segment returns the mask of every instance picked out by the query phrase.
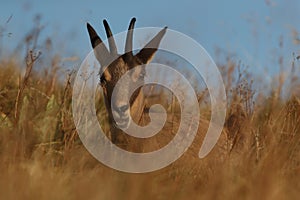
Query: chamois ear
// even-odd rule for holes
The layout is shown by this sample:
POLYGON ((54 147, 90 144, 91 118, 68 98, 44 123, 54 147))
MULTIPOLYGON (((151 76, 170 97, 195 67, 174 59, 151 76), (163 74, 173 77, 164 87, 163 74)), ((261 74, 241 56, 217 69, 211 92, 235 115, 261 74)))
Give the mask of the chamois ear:
POLYGON ((145 47, 136 54, 136 57, 140 60, 145 64, 149 63, 153 57, 158 48, 162 38, 166 32, 167 27, 166 27, 162 29, 149 43, 145 45, 145 47))
POLYGON ((99 62, 102 66, 105 65, 105 61, 106 61, 110 54, 105 45, 92 26, 88 23, 87 24, 87 28, 89 35, 92 47, 93 47, 95 56, 99 62))

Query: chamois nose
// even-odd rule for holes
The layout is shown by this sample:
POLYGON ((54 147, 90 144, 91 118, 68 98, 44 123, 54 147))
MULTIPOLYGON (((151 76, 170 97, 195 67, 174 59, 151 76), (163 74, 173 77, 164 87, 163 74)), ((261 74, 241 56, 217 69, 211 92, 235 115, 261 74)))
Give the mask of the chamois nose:
POLYGON ((119 112, 126 112, 128 110, 129 106, 128 104, 124 105, 123 105, 119 107, 118 108, 119 112))

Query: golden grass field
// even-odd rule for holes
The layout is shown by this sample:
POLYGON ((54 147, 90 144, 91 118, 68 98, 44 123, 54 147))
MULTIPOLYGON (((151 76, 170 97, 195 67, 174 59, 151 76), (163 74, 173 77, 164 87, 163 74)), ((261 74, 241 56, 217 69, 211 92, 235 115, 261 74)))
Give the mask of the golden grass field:
MULTIPOLYGON (((0 60, 0 195, 0 199, 134 199, 266 199, 300 199, 300 101, 299 96, 300 86, 297 74, 288 88, 283 87, 285 79, 269 92, 261 93, 253 88, 252 84, 256 81, 255 77, 250 78, 238 70, 238 65, 230 62, 222 67, 228 98, 228 110, 222 140, 225 145, 214 147, 221 150, 222 154, 213 152, 203 159, 198 159, 197 154, 200 146, 194 146, 189 150, 178 160, 169 166, 158 171, 145 174, 130 174, 116 171, 105 166, 96 160, 89 154, 80 141, 73 123, 71 106, 72 98, 72 85, 75 73, 65 71, 53 61, 52 65, 45 70, 36 70, 39 64, 29 52, 28 62, 24 67, 13 57, 0 60), (280 92, 287 89, 291 90, 291 96, 282 99, 280 92), (66 78, 59 80, 62 73, 66 78)), ((204 117, 199 127, 200 133, 209 117, 209 106, 202 106, 204 117)), ((104 103, 99 103, 98 118, 105 115, 104 103)), ((176 118, 171 117, 169 125, 176 126, 176 118)), ((199 101, 204 101, 206 95, 201 93, 199 97, 199 101)), ((160 134, 169 134, 170 129, 166 128, 160 134)), ((161 93, 158 99, 166 98, 161 93)))

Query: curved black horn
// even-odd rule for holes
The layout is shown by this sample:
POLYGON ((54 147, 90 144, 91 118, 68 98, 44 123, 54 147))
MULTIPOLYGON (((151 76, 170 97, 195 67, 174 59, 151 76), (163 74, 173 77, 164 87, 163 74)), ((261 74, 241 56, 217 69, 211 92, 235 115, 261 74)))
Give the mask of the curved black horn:
POLYGON ((133 38, 133 31, 136 20, 136 18, 132 18, 129 25, 126 39, 125 49, 125 53, 129 53, 128 54, 132 55, 133 38))
POLYGON ((115 55, 117 54, 117 50, 115 42, 110 28, 109 25, 106 20, 103 20, 103 22, 105 29, 109 44, 109 47, 111 54, 115 55))

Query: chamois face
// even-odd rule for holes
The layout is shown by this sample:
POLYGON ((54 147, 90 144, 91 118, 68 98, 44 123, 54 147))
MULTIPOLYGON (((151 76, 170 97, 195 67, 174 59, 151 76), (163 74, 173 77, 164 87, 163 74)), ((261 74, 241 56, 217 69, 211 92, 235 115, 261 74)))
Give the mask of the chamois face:
POLYGON ((140 100, 138 98, 141 88, 138 88, 131 96, 130 92, 135 85, 139 83, 144 83, 145 69, 146 68, 142 67, 134 68, 137 66, 143 65, 143 63, 134 57, 129 60, 124 56, 120 56, 106 68, 100 78, 101 88, 102 86, 106 107, 109 115, 109 119, 115 119, 111 122, 115 123, 119 127, 124 129, 128 127, 130 122, 130 109, 135 102, 140 100), (121 87, 115 87, 121 76, 124 80, 121 87), (112 93, 114 89, 114 93, 117 98, 112 98, 112 93), (123 77, 127 71, 129 76, 123 77), (131 69, 132 69, 129 73, 128 71, 131 69))
POLYGON ((116 46, 109 26, 106 20, 103 21, 108 39, 110 50, 109 52, 100 38, 92 27, 87 23, 87 27, 92 45, 95 55, 101 66, 100 77, 100 83, 103 90, 106 108, 108 113, 110 123, 122 129, 126 129, 130 123, 130 114, 138 111, 130 109, 134 106, 132 105, 138 103, 138 101, 142 101, 141 88, 137 88, 131 96, 130 93, 131 89, 137 84, 144 83, 145 69, 144 65, 150 62, 151 59, 154 55, 158 47, 160 42, 166 31, 167 26, 159 32, 146 46, 135 55, 132 52, 132 41, 134 24, 136 20, 133 18, 130 23, 127 34, 125 50, 126 53, 122 55, 117 54, 116 46), (117 83, 130 69, 129 76, 125 76, 121 87, 115 87, 117 83), (113 90, 117 98, 112 98, 113 90))

